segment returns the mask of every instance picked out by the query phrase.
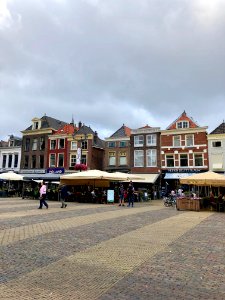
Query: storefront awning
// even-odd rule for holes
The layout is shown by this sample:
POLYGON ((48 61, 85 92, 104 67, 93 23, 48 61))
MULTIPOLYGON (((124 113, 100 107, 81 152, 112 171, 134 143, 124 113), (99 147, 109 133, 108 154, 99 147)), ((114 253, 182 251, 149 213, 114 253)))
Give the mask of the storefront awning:
POLYGON ((132 172, 132 175, 136 175, 144 178, 142 179, 132 179, 132 182, 137 183, 155 183, 155 182, 159 176, 161 174, 156 173, 158 174, 133 174, 132 172))
POLYGON ((164 179, 178 179, 189 176, 196 174, 197 173, 166 173, 164 179))
POLYGON ((45 174, 21 174, 23 175, 23 179, 26 180, 46 180, 59 181, 60 179, 60 175, 62 174, 47 173, 43 173, 45 174))

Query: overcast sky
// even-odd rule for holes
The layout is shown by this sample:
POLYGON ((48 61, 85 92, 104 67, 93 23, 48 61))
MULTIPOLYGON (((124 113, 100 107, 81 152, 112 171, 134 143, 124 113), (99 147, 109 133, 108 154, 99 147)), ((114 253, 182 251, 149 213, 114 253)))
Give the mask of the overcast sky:
POLYGON ((164 129, 178 117, 184 110, 201 126, 208 126, 209 133, 225 119, 225 0, 16 0, 0 0, 0 102, 1 106, 0 125, 0 139, 6 139, 9 134, 21 135, 20 131, 30 126, 32 118, 47 115, 69 123, 73 116, 76 124, 80 121, 98 131, 100 138, 108 137, 124 124, 133 129, 146 125, 160 127, 164 129))

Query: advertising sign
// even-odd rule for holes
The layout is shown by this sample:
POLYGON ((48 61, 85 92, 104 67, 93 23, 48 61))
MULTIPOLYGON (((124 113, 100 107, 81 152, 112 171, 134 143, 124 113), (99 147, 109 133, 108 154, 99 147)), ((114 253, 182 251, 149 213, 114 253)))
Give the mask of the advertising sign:
POLYGON ((107 190, 107 202, 113 203, 114 201, 114 190, 107 190))

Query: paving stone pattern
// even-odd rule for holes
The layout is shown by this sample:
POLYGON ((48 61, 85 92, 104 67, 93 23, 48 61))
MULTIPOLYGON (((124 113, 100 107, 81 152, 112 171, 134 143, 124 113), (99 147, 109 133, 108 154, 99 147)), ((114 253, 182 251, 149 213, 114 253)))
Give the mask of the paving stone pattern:
POLYGON ((70 203, 68 209, 60 209, 59 202, 50 201, 50 209, 35 210, 34 200, 9 199, 0 200, 0 242, 1 246, 0 267, 0 299, 15 299, 19 300, 44 299, 56 300, 61 299, 170 299, 225 299, 225 228, 224 223, 225 217, 224 213, 202 212, 185 212, 163 207, 162 202, 154 201, 150 203, 135 203, 135 208, 121 207, 114 205, 97 205, 70 203))

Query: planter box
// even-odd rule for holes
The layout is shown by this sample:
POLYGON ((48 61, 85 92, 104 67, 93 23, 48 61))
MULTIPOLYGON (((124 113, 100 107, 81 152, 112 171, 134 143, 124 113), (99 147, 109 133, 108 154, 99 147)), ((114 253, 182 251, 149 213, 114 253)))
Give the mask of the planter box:
POLYGON ((176 201, 176 204, 177 210, 187 210, 196 211, 200 211, 200 199, 181 198, 180 200, 179 197, 176 201))

